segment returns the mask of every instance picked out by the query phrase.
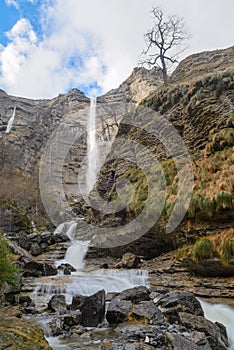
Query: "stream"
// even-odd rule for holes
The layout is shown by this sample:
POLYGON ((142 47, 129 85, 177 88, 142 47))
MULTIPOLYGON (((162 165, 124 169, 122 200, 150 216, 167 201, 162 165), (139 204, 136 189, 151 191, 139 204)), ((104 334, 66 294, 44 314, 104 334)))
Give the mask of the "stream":
MULTIPOLYGON (((46 276, 35 279, 34 291, 30 295, 35 304, 36 309, 43 313, 37 315, 29 316, 28 319, 39 324, 43 329, 46 338, 51 347, 55 350, 68 350, 81 349, 94 350, 98 349, 102 339, 107 338, 111 338, 113 335, 107 324, 96 329, 92 329, 93 332, 99 334, 93 341, 88 340, 81 336, 73 338, 51 337, 48 331, 50 322, 54 315, 43 312, 52 296, 56 294, 61 294, 65 295, 67 304, 72 303, 72 298, 75 294, 86 295, 91 295, 100 290, 104 289, 106 293, 119 292, 140 285, 150 287, 148 272, 146 270, 128 269, 87 269, 85 266, 85 258, 89 245, 89 241, 71 241, 71 245, 68 248, 64 259, 55 261, 57 267, 62 264, 68 263, 76 268, 76 271, 71 273, 71 275, 64 275, 63 272, 55 276, 46 276)), ((226 326, 230 344, 230 350, 234 350, 234 309, 226 305, 218 304, 211 304, 200 300, 205 314, 206 318, 213 322, 218 321, 226 326)), ((67 229, 68 236, 72 237, 72 231, 76 229, 73 222, 67 229)))

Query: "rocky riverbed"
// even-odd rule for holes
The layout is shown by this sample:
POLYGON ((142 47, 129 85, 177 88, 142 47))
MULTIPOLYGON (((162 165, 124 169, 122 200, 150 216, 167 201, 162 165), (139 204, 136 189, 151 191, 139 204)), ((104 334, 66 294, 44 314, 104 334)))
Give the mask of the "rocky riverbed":
POLYGON ((43 329, 46 338, 53 349, 95 349, 131 350, 150 349, 156 349, 160 350, 173 349, 228 349, 228 343, 225 329, 222 325, 211 322, 204 318, 204 314, 200 303, 195 296, 213 303, 222 303, 233 306, 233 278, 201 278, 188 271, 175 258, 175 252, 164 254, 152 260, 144 261, 139 257, 129 254, 120 259, 109 257, 97 257, 91 251, 88 255, 84 272, 73 272, 73 268, 64 262, 65 247, 70 243, 56 241, 47 252, 33 257, 21 247, 21 250, 16 244, 11 248, 21 254, 20 259, 25 276, 22 280, 21 291, 17 290, 6 294, 5 302, 15 305, 1 310, 11 316, 3 317, 0 325, 1 333, 1 340, 0 349, 32 349, 49 349, 49 345, 44 345, 43 334, 38 325, 43 329), (122 283, 118 292, 114 292, 116 287, 112 286, 112 293, 106 293, 101 287, 94 293, 90 292, 83 296, 76 291, 87 289, 87 278, 94 285, 98 280, 101 285, 114 284, 112 279, 119 275, 121 279, 131 279, 138 268, 140 278, 135 281, 135 285, 144 284, 149 277, 150 288, 143 286, 129 288, 130 284, 122 283), (7 322, 15 325, 11 334, 6 330, 7 322), (54 265, 56 259, 64 263, 58 270, 54 265), (44 265, 51 276, 44 276, 44 265), (58 281, 57 285, 52 286, 52 281, 58 281), (20 343, 15 342, 14 338, 21 339, 20 343), (41 294, 43 298, 43 304, 39 301, 41 294), (31 341, 35 347, 27 345, 31 341), (71 293, 68 298, 68 288, 71 293), (148 274, 142 273, 148 270, 148 274))

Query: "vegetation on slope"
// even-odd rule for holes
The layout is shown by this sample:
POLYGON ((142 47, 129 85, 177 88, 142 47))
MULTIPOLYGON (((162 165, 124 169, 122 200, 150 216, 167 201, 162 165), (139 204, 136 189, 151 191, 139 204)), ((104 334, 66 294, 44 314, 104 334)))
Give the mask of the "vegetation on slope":
POLYGON ((229 265, 233 261, 234 257, 234 229, 233 228, 214 235, 204 237, 197 239, 194 245, 182 247, 182 248, 178 250, 177 257, 178 259, 189 258, 193 259, 195 263, 196 262, 200 262, 207 259, 219 258, 223 265, 229 265))
POLYGON ((6 282, 10 284, 15 284, 17 278, 18 268, 13 263, 14 258, 13 257, 9 250, 7 245, 7 241, 3 238, 3 235, 0 231, 0 282, 6 282))

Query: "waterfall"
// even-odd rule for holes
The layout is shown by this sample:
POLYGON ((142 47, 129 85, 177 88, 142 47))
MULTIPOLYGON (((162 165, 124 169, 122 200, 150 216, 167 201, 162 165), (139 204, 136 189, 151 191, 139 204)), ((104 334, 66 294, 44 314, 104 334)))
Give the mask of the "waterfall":
POLYGON ((88 195, 94 185, 96 181, 98 171, 99 163, 99 155, 96 137, 96 98, 91 98, 90 101, 90 105, 87 131, 87 159, 88 165, 87 163, 86 184, 86 194, 88 195))
POLYGON ((91 295, 102 289, 103 289, 107 292, 120 292, 126 289, 141 285, 149 287, 150 286, 149 281, 148 271, 144 270, 137 270, 133 269, 129 270, 114 269, 85 270, 85 260, 90 241, 84 241, 76 240, 76 232, 79 222, 71 221, 59 225, 54 232, 54 234, 65 234, 69 237, 71 241, 64 258, 56 261, 56 266, 68 263, 77 269, 76 271, 71 273, 71 275, 65 275, 59 274, 55 276, 42 277, 38 282, 33 293, 33 300, 37 295, 36 302, 39 307, 41 306, 45 307, 53 294, 64 294, 66 297, 66 302, 70 305, 73 295, 77 294, 86 295, 91 295))
POLYGON ((8 122, 6 132, 8 134, 10 133, 12 128, 15 116, 16 108, 16 107, 15 105, 12 116, 11 117, 8 122))
POLYGON ((213 322, 217 322, 222 323, 226 328, 228 337, 230 344, 229 350, 234 350, 234 335, 233 331, 234 329, 233 325, 234 319, 234 309, 228 306, 229 305, 217 304, 213 304, 209 303, 199 300, 201 304, 204 311, 204 314, 207 319, 213 322))
POLYGON ((88 249, 90 242, 91 241, 73 241, 71 245, 68 249, 65 256, 64 261, 64 262, 68 263, 78 270, 82 270, 85 266, 85 260, 88 249))

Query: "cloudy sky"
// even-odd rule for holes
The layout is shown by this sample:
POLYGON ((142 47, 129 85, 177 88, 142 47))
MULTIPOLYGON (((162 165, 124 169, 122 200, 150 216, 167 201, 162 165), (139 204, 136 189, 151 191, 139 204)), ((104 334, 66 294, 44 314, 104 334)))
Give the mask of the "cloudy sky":
POLYGON ((159 5, 168 13, 183 16, 191 35, 188 48, 180 58, 196 52, 228 47, 233 45, 233 22, 234 0, 104 0, 0 0, 0 88, 13 95, 35 98, 50 98, 76 87, 80 89, 90 96, 103 93, 117 86, 130 75, 133 68, 138 65, 140 52, 145 47, 144 34, 152 25, 152 19, 150 11, 153 5, 159 5))

